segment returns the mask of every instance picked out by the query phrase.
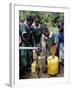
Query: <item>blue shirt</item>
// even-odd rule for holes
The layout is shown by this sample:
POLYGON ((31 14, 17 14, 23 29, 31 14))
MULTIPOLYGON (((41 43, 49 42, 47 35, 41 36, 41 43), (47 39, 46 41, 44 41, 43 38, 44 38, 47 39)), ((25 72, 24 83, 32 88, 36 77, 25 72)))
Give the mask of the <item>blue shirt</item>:
POLYGON ((61 58, 64 59, 64 35, 61 35, 58 31, 56 34, 56 38, 57 48, 59 49, 60 48, 62 55, 61 53, 61 58))

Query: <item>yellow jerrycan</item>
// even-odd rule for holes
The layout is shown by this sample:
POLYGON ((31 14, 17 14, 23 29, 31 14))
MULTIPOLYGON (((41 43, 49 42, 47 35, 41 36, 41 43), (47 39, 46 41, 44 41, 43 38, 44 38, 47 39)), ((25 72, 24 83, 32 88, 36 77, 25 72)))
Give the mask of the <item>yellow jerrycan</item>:
POLYGON ((54 56, 49 56, 47 59, 48 72, 49 75, 56 75, 58 72, 58 57, 56 56, 52 57, 54 56))
POLYGON ((36 61, 34 61, 31 65, 31 70, 32 72, 36 72, 36 61))

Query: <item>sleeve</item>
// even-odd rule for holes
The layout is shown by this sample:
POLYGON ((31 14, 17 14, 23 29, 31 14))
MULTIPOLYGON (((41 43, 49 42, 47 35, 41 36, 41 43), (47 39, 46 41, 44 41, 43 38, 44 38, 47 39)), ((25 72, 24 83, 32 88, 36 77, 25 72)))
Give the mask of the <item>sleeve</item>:
POLYGON ((55 35, 55 39, 57 44, 59 43, 59 33, 56 33, 55 35))
POLYGON ((45 38, 43 34, 42 35, 41 40, 41 44, 42 48, 45 48, 46 45, 44 39, 45 38))
POLYGON ((57 33, 55 34, 56 46, 56 54, 55 52, 56 56, 60 57, 59 56, 59 33, 57 33))
POLYGON ((25 32, 26 34, 26 31, 25 26, 22 26, 22 37, 25 32))
POLYGON ((35 31, 35 30, 33 26, 32 28, 32 32, 34 35, 35 31))

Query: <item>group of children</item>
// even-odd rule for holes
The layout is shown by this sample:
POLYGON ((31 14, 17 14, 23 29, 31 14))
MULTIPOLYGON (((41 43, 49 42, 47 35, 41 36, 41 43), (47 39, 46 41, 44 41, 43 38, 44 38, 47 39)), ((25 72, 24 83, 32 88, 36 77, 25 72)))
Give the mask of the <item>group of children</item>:
MULTIPOLYGON (((57 24, 59 31, 55 34, 54 35, 51 31, 50 33, 49 30, 47 26, 46 25, 42 26, 40 23, 40 21, 41 21, 39 16, 38 15, 33 18, 32 16, 28 16, 25 21, 21 21, 19 24, 19 47, 39 47, 41 51, 41 56, 42 54, 44 55, 46 54, 47 56, 46 57, 50 55, 50 49, 51 45, 55 44, 56 46, 56 50, 55 55, 59 57, 60 61, 61 59, 64 66, 64 24, 63 20, 59 21, 57 24)), ((29 72, 31 69, 31 65, 33 61, 32 54, 33 54, 32 50, 24 49, 26 50, 22 49, 24 50, 19 50, 19 57, 20 67, 19 65, 20 69, 20 74, 24 74, 25 72, 29 72)))

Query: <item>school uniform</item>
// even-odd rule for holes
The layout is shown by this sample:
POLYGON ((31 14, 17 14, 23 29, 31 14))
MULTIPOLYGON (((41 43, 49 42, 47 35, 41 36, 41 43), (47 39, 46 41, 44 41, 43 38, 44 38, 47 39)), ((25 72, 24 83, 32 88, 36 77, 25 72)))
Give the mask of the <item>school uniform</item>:
POLYGON ((43 34, 42 33, 41 41, 42 53, 44 55, 45 55, 47 61, 47 58, 50 54, 50 47, 55 40, 55 37, 53 33, 51 31, 48 37, 47 37, 43 34))
MULTIPOLYGON (((22 47, 29 47, 33 45, 32 42, 32 33, 30 29, 27 24, 24 24, 24 22, 21 28, 22 38, 24 38, 24 40, 22 40, 21 48, 22 47)), ((31 50, 25 50, 27 49, 23 50, 25 49, 21 50, 21 61, 20 59, 21 63, 21 67, 23 68, 27 67, 26 69, 29 67, 27 66, 31 66, 32 61, 31 60, 31 50)))
POLYGON ((34 46, 39 47, 40 47, 40 43, 42 32, 42 28, 40 24, 39 24, 38 28, 35 24, 34 22, 33 25, 32 24, 33 28, 34 41, 34 46))

